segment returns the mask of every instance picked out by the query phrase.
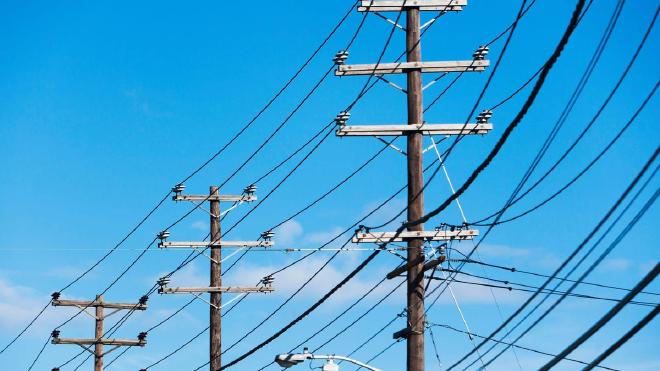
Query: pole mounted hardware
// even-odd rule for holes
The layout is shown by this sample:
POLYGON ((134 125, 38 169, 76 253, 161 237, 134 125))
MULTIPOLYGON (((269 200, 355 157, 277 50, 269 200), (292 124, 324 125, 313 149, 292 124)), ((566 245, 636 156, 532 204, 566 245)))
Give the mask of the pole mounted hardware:
POLYGON ((337 65, 344 65, 349 56, 349 52, 346 50, 341 50, 343 51, 338 51, 333 58, 333 62, 337 65))
POLYGON ((241 195, 228 195, 220 194, 219 187, 211 186, 208 195, 192 195, 184 194, 186 187, 182 184, 178 184, 172 188, 173 195, 172 200, 176 202, 186 201, 195 203, 195 207, 208 213, 210 217, 209 236, 209 241, 167 241, 170 234, 167 230, 158 234, 158 247, 162 249, 192 249, 205 256, 210 260, 210 276, 209 285, 204 287, 168 287, 171 280, 168 275, 157 280, 158 294, 190 294, 209 305, 209 367, 211 371, 215 371, 221 368, 222 352, 222 320, 221 311, 223 307, 222 293, 239 293, 223 305, 228 304, 242 296, 252 293, 269 293, 274 291, 272 285, 274 281, 272 277, 264 277, 257 287, 222 286, 222 248, 237 248, 237 252, 243 249, 256 248, 267 248, 274 245, 272 239, 275 234, 271 231, 262 232, 259 239, 254 241, 235 241, 223 240, 221 232, 221 222, 222 216, 234 208, 245 202, 252 202, 257 200, 256 192, 257 188, 256 184, 251 184, 244 188, 241 195), (220 202, 234 202, 232 206, 222 213, 220 211, 220 202), (201 206, 206 202, 210 203, 208 209, 201 206), (204 297, 209 294, 208 300, 204 297))
POLYGON ((467 0, 362 0, 358 10, 360 12, 384 12, 388 11, 395 12, 412 8, 418 9, 420 11, 440 11, 444 12, 453 11, 461 11, 467 4, 467 0))
MULTIPOLYGON (((138 303, 117 303, 105 302, 102 295, 97 295, 94 301, 68 300, 61 300, 59 291, 52 294, 51 305, 55 306, 70 307, 76 307, 91 317, 95 319, 96 324, 95 329, 95 337, 90 339, 80 338, 60 338, 61 331, 56 329, 51 332, 51 343, 57 345, 78 345, 94 356, 94 371, 103 371, 103 357, 120 347, 131 346, 145 347, 146 343, 147 332, 138 333, 137 340, 117 339, 103 338, 104 332, 104 322, 106 318, 122 310, 147 310, 147 296, 141 297, 138 303), (104 309, 111 309, 111 313, 105 313, 104 309), (108 351, 104 349, 105 346, 112 346, 108 351), (94 312, 87 311, 90 308, 95 308, 94 312)), ((52 370, 59 370, 57 367, 52 370)))

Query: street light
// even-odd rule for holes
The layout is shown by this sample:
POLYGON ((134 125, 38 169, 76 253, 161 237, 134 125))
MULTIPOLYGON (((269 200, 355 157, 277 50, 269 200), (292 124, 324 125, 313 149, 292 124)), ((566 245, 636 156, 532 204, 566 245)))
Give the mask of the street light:
POLYGON ((288 368, 300 364, 306 360, 319 359, 324 359, 328 362, 323 366, 322 371, 339 371, 339 365, 335 364, 333 360, 339 360, 349 362, 372 371, 381 371, 381 370, 358 361, 346 357, 334 355, 316 355, 308 352, 306 347, 302 353, 294 354, 280 354, 275 357, 275 361, 280 367, 288 368))

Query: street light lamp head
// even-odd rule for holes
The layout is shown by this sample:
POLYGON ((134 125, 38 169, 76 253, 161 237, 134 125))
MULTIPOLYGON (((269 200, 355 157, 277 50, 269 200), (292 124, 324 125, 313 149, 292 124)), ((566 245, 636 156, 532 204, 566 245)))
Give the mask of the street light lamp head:
POLYGON ((301 363, 310 358, 310 354, 306 353, 300 354, 280 354, 275 357, 275 362, 280 366, 285 368, 289 368, 296 365, 301 363))

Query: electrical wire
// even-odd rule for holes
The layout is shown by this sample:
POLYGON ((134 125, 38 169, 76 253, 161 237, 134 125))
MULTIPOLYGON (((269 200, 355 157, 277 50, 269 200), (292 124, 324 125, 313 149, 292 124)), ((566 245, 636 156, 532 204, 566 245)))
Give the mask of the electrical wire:
MULTIPOLYGON (((538 318, 513 341, 514 343, 525 335, 535 327, 563 301, 577 286, 579 282, 589 275, 602 261, 623 239, 632 229, 635 225, 644 215, 656 200, 660 193, 660 188, 654 194, 626 227, 588 269, 582 274, 576 283, 575 283, 564 293, 538 318)), ((489 362, 491 362, 499 356, 498 354, 489 362)), ((655 154, 657 156, 660 147, 655 154)))
MULTIPOLYGON (((508 267, 487 263, 481 261, 458 259, 460 260, 453 259, 448 262, 471 263, 504 270, 514 273, 519 273, 538 277, 549 278, 553 278, 553 280, 558 280, 564 282, 577 282, 576 280, 568 279, 569 278, 554 277, 544 274, 523 270, 513 267, 508 267)), ((626 288, 598 283, 582 281, 579 285, 585 285, 616 290, 625 291, 629 292, 631 290, 626 288)), ((660 294, 655 292, 643 291, 642 294, 652 295, 659 296, 660 294)), ((459 253, 461 251, 454 250, 459 253)))
MULTIPOLYGON (((584 239, 559 266, 550 277, 556 277, 589 242, 598 232, 604 226, 607 221, 623 202, 645 173, 652 162, 655 158, 656 153, 637 175, 606 213, 584 239)), ((489 339, 493 337, 503 329, 529 305, 540 293, 539 291, 531 296, 503 322, 489 335, 489 339)), ((473 352, 469 352, 462 357, 447 369, 449 370, 455 367, 470 356, 473 352)), ((552 282, 553 278, 548 278, 538 289, 544 289, 552 282)), ((488 340, 483 340, 478 346, 478 348, 485 344, 488 340)), ((468 260, 470 255, 468 253, 468 260)))
POLYGON ((617 314, 624 308, 627 303, 631 301, 634 297, 656 278, 660 272, 660 264, 656 264, 654 267, 624 298, 577 339, 540 369, 540 371, 544 371, 549 370, 558 363, 565 357, 571 353, 603 327, 617 314))
POLYGON ((595 359, 583 370, 587 371, 591 370, 595 367, 602 367, 598 365, 607 358, 613 354, 624 344, 633 337, 644 327, 654 319, 660 311, 660 306, 656 306, 656 307, 634 326, 616 342, 609 347, 595 359))
POLYGON ((640 106, 633 115, 612 139, 583 169, 568 182, 548 197, 534 206, 512 217, 511 217, 491 223, 469 223, 467 224, 478 226, 487 226, 503 224, 514 221, 531 213, 537 210, 545 205, 561 194, 574 184, 596 164, 612 147, 622 136, 625 132, 633 123, 655 94, 660 83, 659 79, 651 91, 640 106))
MULTIPOLYGON (((180 182, 183 183, 192 178, 220 155, 233 143, 268 110, 271 106, 288 88, 300 75, 339 29, 350 15, 354 7, 359 1, 355 1, 346 13, 311 55, 285 84, 249 122, 245 125, 222 147, 208 159, 180 182)), ((171 191, 168 191, 156 204, 121 240, 95 263, 69 283, 58 291, 63 292, 79 281, 93 270, 104 261, 138 230, 162 205, 171 195, 171 191)), ((22 336, 43 313, 41 310, 37 316, 30 320, 27 326, 0 351, 1 355, 22 336)), ((50 304, 49 302, 46 307, 50 304)))
MULTIPOLYGON (((531 186, 519 197, 518 194, 533 172, 538 166, 541 160, 556 137, 557 134, 564 124, 579 98, 604 50, 617 23, 625 2, 626 1, 620 0, 614 10, 609 23, 594 54, 571 97, 564 108, 560 117, 546 139, 542 147, 518 184, 510 199, 502 210, 494 213, 485 218, 477 222, 482 222, 499 214, 528 194, 547 178, 572 151, 597 121, 616 93, 627 76, 635 62, 647 40, 646 36, 644 37, 615 85, 601 105, 596 113, 574 141, 569 147, 551 167, 531 186)), ((651 24, 651 27, 655 21, 655 16, 651 24)))
MULTIPOLYGON (((489 340, 502 344, 511 346, 519 349, 528 351, 543 355, 555 357, 556 355, 554 354, 527 347, 516 345, 493 339, 489 340)), ((444 328, 459 333, 466 333, 466 331, 453 327, 449 325, 445 324, 430 323, 428 328, 437 327, 444 328)), ((566 357, 564 360, 570 361, 586 365, 589 363, 571 358, 566 357)), ((613 368, 602 366, 598 367, 606 370, 619 371, 613 368)), ((485 337, 474 333, 470 333, 474 336, 480 338, 485 339, 485 337)))

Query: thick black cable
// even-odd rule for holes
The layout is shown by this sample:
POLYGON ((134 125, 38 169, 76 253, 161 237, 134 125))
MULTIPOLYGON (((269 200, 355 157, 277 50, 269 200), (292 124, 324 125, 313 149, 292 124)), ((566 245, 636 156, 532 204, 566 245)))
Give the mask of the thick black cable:
MULTIPOLYGON (((511 344, 500 340, 491 339, 489 340, 500 344, 509 345, 516 348, 532 352, 539 354, 553 357, 557 355, 550 353, 531 348, 518 345, 511 344)), ((431 327, 439 327, 451 330, 452 331, 460 333, 467 334, 480 338, 485 339, 485 337, 481 335, 471 332, 469 333, 466 331, 444 324, 432 323, 428 325, 431 327)), ((571 358, 566 357, 565 360, 587 365, 589 363, 571 358)), ((620 371, 613 368, 603 366, 599 366, 599 368, 614 371, 620 371)))
POLYGON ((656 307, 634 326, 628 331, 618 340, 591 362, 588 366, 584 368, 584 371, 588 371, 593 369, 595 367, 602 367, 598 365, 607 358, 613 354, 624 344, 633 337, 644 327, 654 319, 660 312, 660 306, 656 306, 656 307))
MULTIPOLYGON (((555 271, 551 276, 557 276, 559 272, 565 268, 572 259, 582 250, 595 234, 599 231, 645 174, 649 167, 656 160, 658 153, 657 149, 648 161, 622 194, 596 226, 583 241, 555 271)), ((567 277, 575 271, 586 259, 594 250, 612 229, 644 189, 652 177, 650 177, 646 183, 629 203, 601 237, 566 276, 567 277)), ((539 293, 535 293, 502 324, 507 324, 525 308, 539 293)), ((514 343, 528 332, 547 315, 551 312, 548 310, 511 343, 514 343)), ((549 297, 547 296, 537 305, 520 321, 516 324, 516 328, 537 309, 549 297)), ((571 292, 587 275, 584 275, 575 282, 567 292, 571 292)), ((543 289, 553 280, 549 277, 540 288, 543 289)), ((619 238, 609 246, 612 248, 620 242, 619 238)), ((552 309, 562 301, 562 298, 553 304, 552 309)), ((626 229, 620 236, 620 239, 630 230, 626 229)), ((486 364, 490 363, 495 359, 502 353, 500 353, 492 359, 486 364)), ((498 329, 504 328, 501 324, 498 329)), ((657 198, 657 191, 655 196, 657 198)))
MULTIPOLYGON (((638 108, 633 115, 611 140, 590 162, 569 181, 548 197, 534 206, 512 217, 511 217, 491 223, 468 223, 469 225, 480 226, 489 226, 502 224, 514 221, 527 215, 539 209, 560 195, 579 180, 584 175, 605 155, 622 136, 625 132, 634 122, 643 109, 655 94, 660 83, 660 80, 658 80, 639 108, 638 108)), ((530 192, 527 191, 516 200, 519 200, 530 192)), ((505 210, 509 207, 501 210, 505 210)))
POLYGON ((312 353, 316 352, 328 344, 333 341, 338 337, 343 334, 351 328, 370 313, 379 305, 385 301, 388 298, 407 281, 403 280, 391 290, 384 296, 374 304, 365 311, 359 316, 354 319, 353 321, 337 332, 327 340, 313 350, 312 353))
POLYGON ((544 371, 548 370, 561 361, 565 357, 571 353, 603 327, 617 314, 641 291, 657 277, 660 272, 660 264, 656 264, 653 269, 623 298, 621 302, 616 305, 577 339, 551 360, 542 367, 541 366, 540 371, 544 371))
MULTIPOLYGON (((594 55, 573 94, 564 108, 561 116, 555 124, 533 162, 527 169, 523 177, 519 182, 504 208, 476 222, 479 223, 498 215, 506 210, 526 196, 548 177, 555 170, 580 142, 597 121, 616 93, 625 79, 636 60, 648 37, 644 37, 633 56, 615 85, 596 113, 574 141, 560 157, 538 180, 519 196, 518 194, 533 172, 538 166, 542 158, 546 153, 559 131, 563 126, 585 87, 605 47, 618 20, 625 1, 619 1, 618 5, 615 9, 609 24, 594 55)), ((651 25, 655 22, 655 17, 651 25)))
POLYGON ((329 291, 319 300, 305 311, 274 334, 259 344, 237 358, 221 367, 220 370, 229 368, 240 362, 268 344, 286 332, 307 316, 325 302, 330 297, 367 266, 381 251, 379 250, 371 254, 347 276, 338 284, 329 291))

